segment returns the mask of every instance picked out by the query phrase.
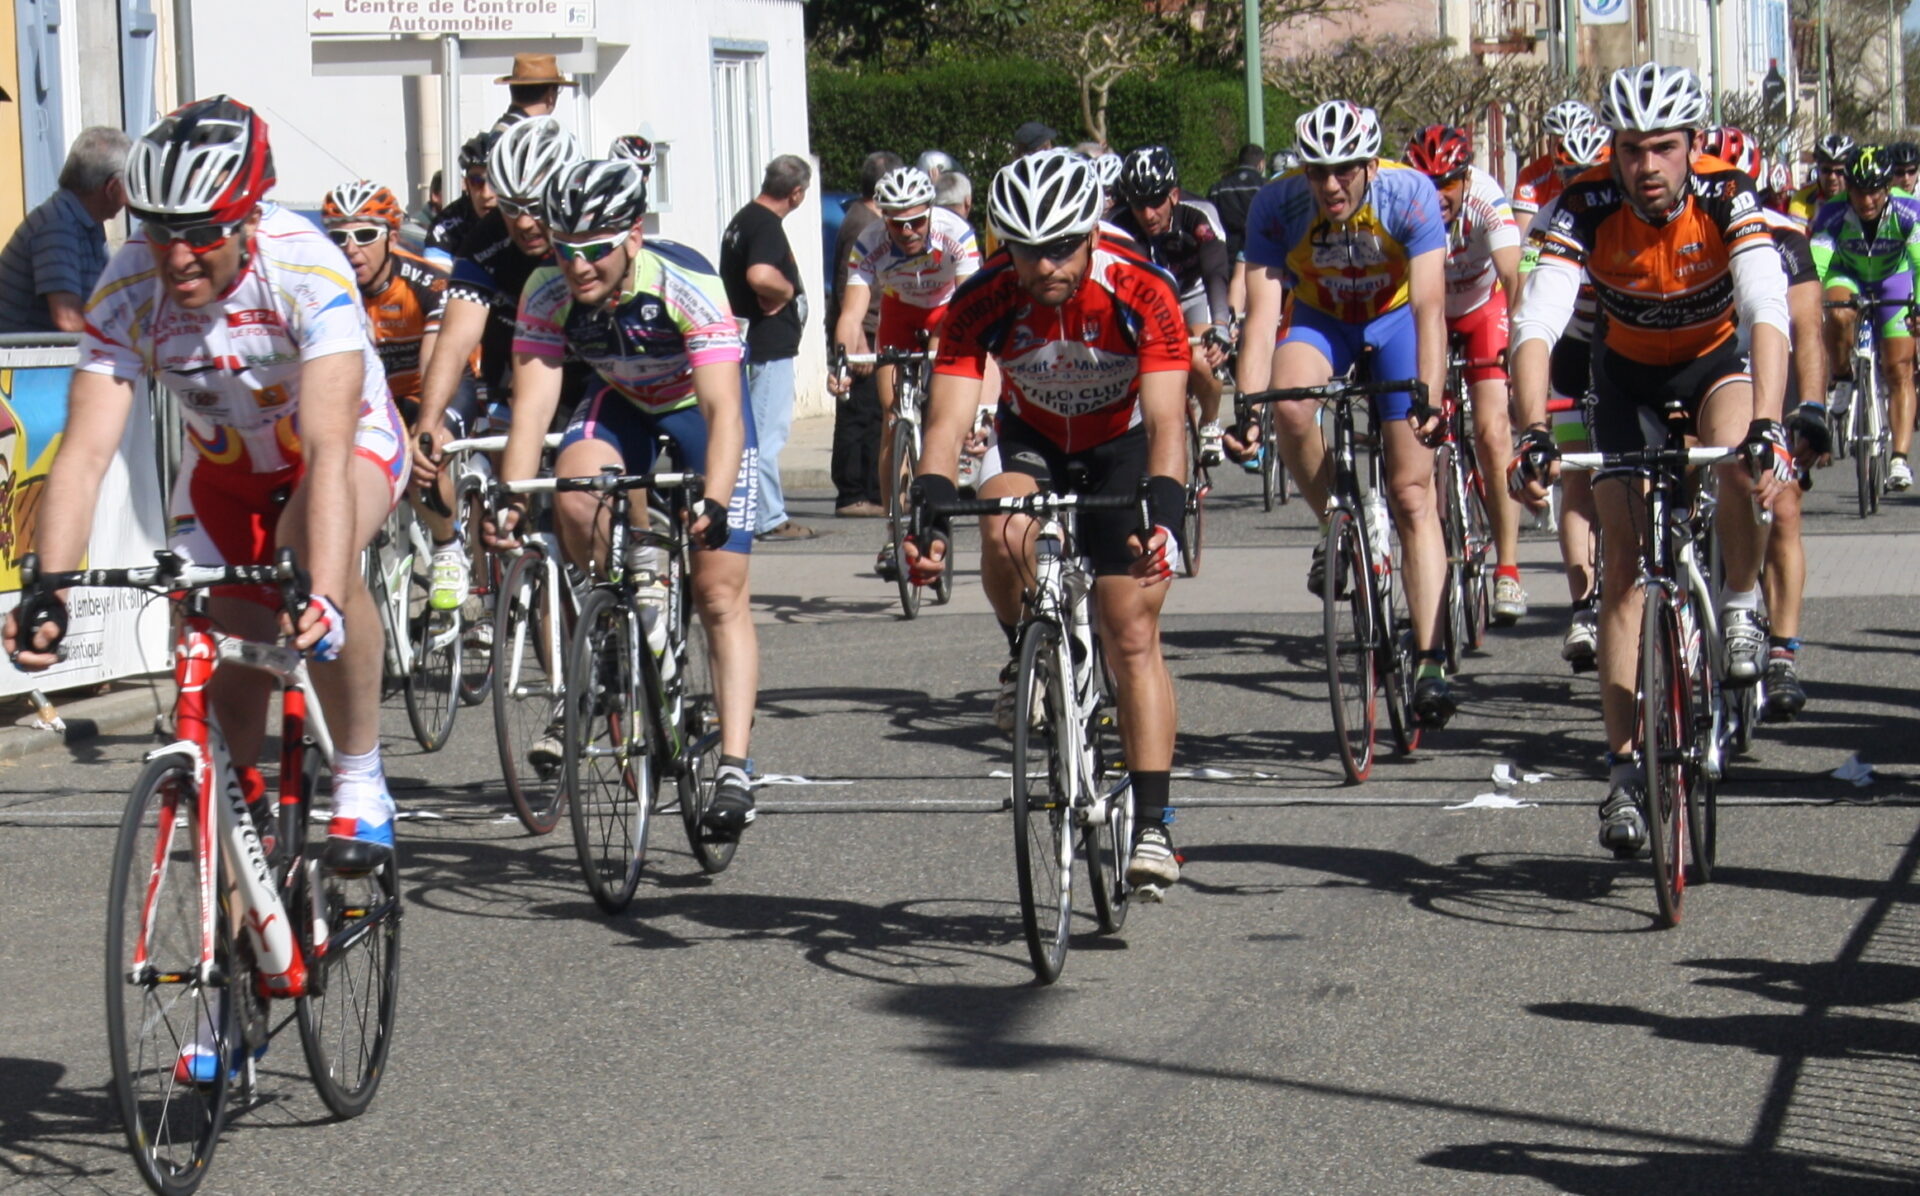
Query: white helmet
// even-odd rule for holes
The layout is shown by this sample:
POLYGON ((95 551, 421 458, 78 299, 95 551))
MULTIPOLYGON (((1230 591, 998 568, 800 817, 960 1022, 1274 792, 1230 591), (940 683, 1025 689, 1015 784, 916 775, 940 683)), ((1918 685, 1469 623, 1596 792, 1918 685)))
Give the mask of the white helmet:
POLYGON ((488 163, 489 182, 497 197, 510 203, 525 205, 537 203, 547 179, 559 169, 584 157, 575 138, 553 116, 536 116, 516 123, 503 132, 490 151, 488 163))
POLYGON ((1101 190, 1091 162, 1069 149, 1050 149, 1020 157, 996 173, 990 190, 989 210, 992 223, 1002 240, 1036 246, 1065 237, 1092 233, 1097 226, 1104 206, 1101 190))
POLYGON ((915 163, 918 168, 930 177, 937 172, 942 173, 957 170, 957 164, 951 156, 940 150, 935 149, 922 152, 915 163))
POLYGON ((1569 164, 1578 168, 1589 168, 1607 159, 1612 140, 1612 130, 1596 121, 1569 130, 1562 138, 1562 153, 1569 164))
POLYGON ((1377 115, 1374 110, 1343 100, 1326 101, 1297 119, 1296 126, 1299 154, 1303 163, 1329 165, 1375 158, 1379 155, 1382 137, 1377 115))
POLYGON ((926 172, 915 166, 902 166, 890 171, 881 178, 875 186, 874 201, 881 210, 901 210, 932 205, 935 199, 934 183, 926 172))
POLYGON ((1092 160, 1096 175, 1103 189, 1111 195, 1116 194, 1116 188, 1124 169, 1125 158, 1121 155, 1109 152, 1092 160))
POLYGON ((1709 104, 1698 79, 1690 70, 1682 67, 1666 68, 1652 61, 1635 68, 1622 68, 1612 75, 1601 111, 1601 119, 1613 129, 1649 132, 1677 129, 1699 129, 1705 125, 1709 104))
POLYGON ((1555 104, 1545 115, 1543 122, 1546 133, 1555 138, 1565 138, 1572 130, 1594 123, 1595 118, 1591 109, 1580 101, 1568 99, 1555 104))

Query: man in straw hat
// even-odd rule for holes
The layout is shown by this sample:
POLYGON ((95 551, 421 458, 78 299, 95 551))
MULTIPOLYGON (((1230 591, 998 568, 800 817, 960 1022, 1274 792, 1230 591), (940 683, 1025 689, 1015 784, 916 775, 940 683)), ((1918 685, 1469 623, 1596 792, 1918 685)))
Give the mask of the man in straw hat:
POLYGON ((560 73, 554 54, 515 54, 511 73, 496 79, 496 83, 509 85, 511 104, 492 129, 496 133, 529 117, 553 114, 561 87, 573 88, 578 86, 577 81, 566 78, 560 73))

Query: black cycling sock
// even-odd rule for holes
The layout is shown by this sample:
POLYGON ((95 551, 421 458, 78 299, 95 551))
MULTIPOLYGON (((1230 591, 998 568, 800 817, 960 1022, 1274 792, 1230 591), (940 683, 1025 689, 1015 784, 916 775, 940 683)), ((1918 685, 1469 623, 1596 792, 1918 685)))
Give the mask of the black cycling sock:
POLYGON ((1000 622, 1000 626, 1007 640, 1010 650, 1016 650, 1018 646, 1018 624, 1000 622))
POLYGON ((1149 771, 1135 770, 1129 773, 1134 796, 1136 822, 1141 825, 1171 822, 1171 812, 1168 806, 1170 795, 1170 770, 1149 771))

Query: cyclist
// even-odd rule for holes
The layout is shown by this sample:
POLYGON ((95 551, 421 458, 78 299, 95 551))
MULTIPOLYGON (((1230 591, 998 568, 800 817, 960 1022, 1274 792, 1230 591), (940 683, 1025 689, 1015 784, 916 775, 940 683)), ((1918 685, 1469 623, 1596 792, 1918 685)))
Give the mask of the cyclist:
MULTIPOLYGON (((1184 506, 1186 329, 1173 286, 1135 244, 1100 226, 1101 193, 1091 162, 1058 149, 1020 157, 995 175, 988 208, 1003 245, 957 293, 949 310, 934 374, 916 502, 953 502, 958 455, 971 427, 989 360, 1000 366, 1000 472, 979 486, 983 499, 1068 488, 1070 475, 1086 471, 1085 493, 1134 495, 1145 478, 1154 529, 1142 537, 1137 513, 1089 510, 1080 518, 1081 544, 1094 566, 1099 630, 1115 684, 1124 757, 1129 767, 1137 817, 1128 880, 1135 884, 1171 885, 1180 877, 1169 829, 1170 771, 1177 719, 1172 683, 1161 652, 1159 615, 1181 553, 1176 534, 1184 506)), ((982 520, 982 581, 1010 648, 1015 648, 1023 579, 1033 576, 1032 522, 1023 518, 989 517, 982 520)), ((942 524, 906 550, 916 579, 930 581, 949 565, 949 530, 942 524)), ((1017 661, 1003 669, 995 722, 1012 730, 1017 661)))
MULTIPOLYGON (((1815 214, 1810 237, 1813 260, 1829 301, 1846 301, 1859 294, 1888 304, 1871 310, 1879 328, 1879 351, 1887 385, 1892 452, 1886 483, 1888 491, 1905 491, 1914 484, 1908 459, 1913 433, 1915 407, 1914 348, 1908 305, 1915 297, 1915 280, 1920 277, 1920 200, 1892 190, 1890 154, 1878 144, 1857 147, 1846 165, 1847 195, 1824 202, 1815 214)), ((1845 308, 1827 312, 1828 355, 1837 380, 1849 380, 1857 312, 1845 308)), ((1835 407, 1845 409, 1845 391, 1835 407)))
POLYGON ((1891 180, 1893 188, 1912 196, 1920 183, 1920 143, 1905 140, 1892 143, 1886 147, 1891 167, 1891 180))
MULTIPOLYGON (((542 199, 542 218, 560 264, 535 268, 523 288, 514 342, 516 415, 501 470, 506 481, 533 478, 540 471, 541 439, 562 398, 565 350, 572 347, 594 371, 594 387, 572 416, 554 464, 555 477, 592 476, 611 466, 639 475, 655 467, 658 437, 668 436, 677 465, 703 472, 707 491, 688 531, 695 544, 692 595, 711 644, 716 703, 721 720, 722 758, 706 823, 713 831, 738 835, 755 817, 746 768, 758 675, 757 640, 749 609, 747 584, 758 473, 753 424, 742 386, 743 344, 717 273, 698 252, 665 240, 642 243, 647 191, 640 167, 627 160, 571 162, 550 174, 542 199)), ((554 510, 567 559, 582 566, 605 555, 599 500, 588 493, 558 494, 554 510)), ((637 539, 626 564, 646 582, 649 544, 637 539)), ((505 534, 525 519, 524 503, 501 516, 505 534)), ((635 518, 645 525, 645 504, 635 503, 635 518)))
MULTIPOLYGON (((1237 385, 1241 393, 1322 384, 1347 371, 1369 349, 1377 379, 1421 378, 1436 397, 1442 392, 1446 368, 1446 262, 1448 236, 1434 189, 1425 176, 1401 163, 1380 160, 1381 131, 1374 110, 1333 99, 1300 116, 1295 126, 1303 168, 1263 187, 1250 213, 1247 240, 1249 308, 1240 348, 1237 385), (1283 287, 1292 292, 1291 316, 1276 345, 1283 287)), ((1433 452, 1423 440, 1438 431, 1437 412, 1416 427, 1410 393, 1396 392, 1376 399, 1391 505, 1405 555, 1404 576, 1419 661, 1413 707, 1424 726, 1442 727, 1455 711, 1438 636, 1447 564, 1433 488, 1433 452)), ((1327 458, 1312 403, 1277 403, 1274 418, 1287 469, 1324 523, 1329 497, 1327 458)), ((1307 587, 1318 595, 1325 582, 1324 540, 1315 547, 1307 587)), ((1257 424, 1227 442, 1237 460, 1245 457, 1257 441, 1257 424)))
POLYGON ((1097 179, 1102 189, 1103 201, 1102 219, 1111 220, 1119 210, 1123 210, 1124 202, 1120 186, 1126 158, 1120 154, 1108 151, 1092 159, 1097 179))
POLYGON ((1828 133, 1815 146, 1815 176, 1812 182, 1791 195, 1788 205, 1788 214, 1796 220, 1802 228, 1810 231, 1817 210, 1824 203, 1842 197, 1846 191, 1846 166, 1858 147, 1853 138, 1843 133, 1828 133))
POLYGON ((1142 245, 1151 259, 1173 276, 1190 336, 1200 340, 1192 349, 1187 391, 1198 406, 1200 462, 1210 467, 1222 463, 1223 432, 1218 418, 1223 386, 1213 371, 1225 363, 1233 319, 1227 296, 1233 267, 1225 230, 1212 203, 1185 197, 1178 186, 1174 156, 1164 145, 1136 148, 1124 157, 1118 188, 1125 205, 1113 215, 1113 224, 1142 245))
MULTIPOLYGON (((469 229, 456 258, 434 351, 421 388, 419 415, 407 440, 418 484, 442 486, 441 445, 474 432, 482 415, 495 425, 508 424, 515 320, 524 283, 536 268, 550 262, 553 253, 537 212, 541 189, 551 175, 582 156, 576 142, 552 116, 535 116, 514 123, 494 139, 487 163, 489 185, 496 198, 496 209, 469 229), (477 385, 467 367, 477 347, 482 367, 477 385), (418 442, 421 433, 431 437, 432 452, 423 452, 418 442)), ((436 550, 432 573, 434 603, 457 607, 467 600, 469 566, 464 545, 456 538, 444 552, 436 550)), ((587 367, 571 360, 562 396, 568 413, 585 387, 587 367)))
MULTIPOLYGON (((312 653, 313 679, 335 739, 332 817, 323 858, 340 872, 368 872, 391 854, 393 805, 382 769, 378 736, 383 646, 378 617, 359 572, 358 557, 399 499, 407 475, 399 422, 345 257, 308 220, 264 199, 276 180, 266 122, 247 106, 222 94, 187 104, 154 124, 133 144, 125 175, 136 231, 112 258, 90 301, 65 429, 41 505, 35 541, 46 570, 74 570, 86 549, 98 485, 117 450, 143 376, 177 394, 187 440, 170 510, 170 547, 196 564, 268 564, 278 545, 292 545, 311 576, 313 602, 294 613, 295 645, 312 653)), ((274 680, 258 671, 219 670, 209 690, 249 803, 265 794, 257 768, 274 680)), ((276 597, 246 591, 213 597, 213 618, 229 633, 262 640, 274 637, 276 597)), ((10 612, 3 638, 20 668, 45 669, 67 624, 64 617, 21 629, 10 612)))
MULTIPOLYGON (((1471 136, 1454 126, 1434 125, 1421 130, 1407 146, 1407 162, 1435 183, 1449 239, 1446 272, 1447 325, 1450 338, 1462 343, 1467 361, 1504 360, 1508 342, 1509 297, 1517 295, 1521 239, 1506 196, 1492 177, 1474 166, 1471 136)), ((1511 446, 1507 376, 1503 366, 1470 366, 1465 372, 1474 419, 1476 452, 1483 478, 1500 478, 1511 446)), ((1512 624, 1527 614, 1527 603, 1518 572, 1519 507, 1500 485, 1486 487, 1485 499, 1495 538, 1497 560, 1491 618, 1497 624, 1512 624)))
MULTIPOLYGON (((876 289, 880 291, 876 349, 912 352, 922 347, 923 336, 930 361, 937 352, 940 325, 957 285, 980 269, 980 257, 971 226, 954 213, 935 205, 935 184, 919 167, 901 166, 880 178, 873 196, 882 217, 861 233, 850 251, 845 293, 834 334, 836 345, 854 352, 863 342, 862 327, 876 289)), ((881 505, 891 512, 895 470, 891 430, 894 419, 897 369, 885 365, 877 371, 884 421, 880 447, 881 505)), ((884 580, 894 581, 897 569, 891 537, 882 545, 874 567, 884 580)), ((829 389, 838 396, 851 388, 848 378, 829 378, 829 389)))
POLYGON ((493 211, 496 199, 486 173, 488 155, 496 135, 491 133, 477 134, 462 145, 458 159, 462 176, 462 194, 441 210, 429 229, 426 241, 426 256, 450 271, 453 258, 469 228, 493 211))
MULTIPOLYGON (((1573 471, 1560 477, 1562 505, 1559 523, 1559 542, 1573 609, 1560 654, 1578 673, 1594 669, 1597 646, 1598 579, 1595 567, 1593 537, 1595 513, 1589 475, 1573 471)), ((1596 301, 1583 273, 1574 311, 1562 336, 1553 344, 1549 366, 1550 395, 1562 409, 1551 412, 1550 421, 1554 441, 1561 451, 1585 451, 1589 448, 1586 409, 1591 383, 1591 337, 1597 315, 1596 301)), ((1595 122, 1572 129, 1562 141, 1561 163, 1557 168, 1563 183, 1611 159, 1611 130, 1595 122)), ((1558 210, 1558 197, 1544 205, 1528 236, 1520 267, 1523 276, 1532 273, 1545 235, 1558 210)))
POLYGON ((643 182, 650 187, 652 173, 658 159, 658 150, 650 138, 637 133, 616 137, 610 145, 607 157, 612 160, 626 160, 635 163, 641 170, 643 182))
POLYGON ((1529 230, 1539 211, 1560 193, 1566 181, 1563 170, 1567 162, 1566 139, 1573 130, 1595 124, 1592 111, 1584 103, 1569 99, 1554 105, 1544 117, 1543 127, 1548 139, 1547 151, 1523 168, 1516 180, 1511 204, 1516 221, 1524 234, 1529 230))
MULTIPOLYGON (((1606 317, 1593 356, 1592 440, 1601 452, 1635 451, 1659 434, 1669 401, 1683 408, 1688 431, 1706 445, 1739 446, 1764 467, 1757 482, 1745 463, 1720 465, 1717 524, 1726 570, 1722 615, 1729 686, 1751 685, 1760 675, 1766 640, 1756 615, 1763 530, 1754 516, 1753 501, 1769 506, 1794 473, 1780 417, 1787 362, 1788 319, 1785 277, 1752 180, 1724 161, 1695 155, 1708 108, 1693 72, 1649 63, 1613 74, 1600 118, 1614 130, 1612 167, 1582 174, 1562 194, 1515 321, 1515 382, 1524 427, 1509 475, 1536 508, 1544 502, 1555 445, 1544 421, 1550 350, 1572 312, 1583 266, 1606 317), (1735 317, 1752 335, 1751 372, 1736 339, 1735 317)), ((1629 473, 1602 473, 1594 486, 1604 561, 1598 653, 1609 764, 1609 793, 1600 807, 1600 843, 1623 857, 1646 845, 1645 785, 1635 758, 1634 697, 1639 628, 1634 604, 1640 530, 1629 473)))

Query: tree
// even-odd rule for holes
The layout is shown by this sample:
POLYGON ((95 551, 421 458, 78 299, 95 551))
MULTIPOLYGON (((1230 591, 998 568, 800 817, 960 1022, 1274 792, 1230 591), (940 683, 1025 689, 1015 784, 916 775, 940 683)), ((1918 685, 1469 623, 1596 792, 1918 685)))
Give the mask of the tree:
POLYGON ((838 67, 897 65, 923 60, 941 44, 995 43, 1032 19, 1036 0, 811 0, 804 8, 804 27, 810 52, 838 67))
POLYGON ((1022 39, 1041 60, 1061 65, 1075 80, 1079 96, 1083 132, 1088 139, 1104 144, 1108 142, 1107 109, 1114 83, 1133 73, 1151 77, 1173 60, 1173 47, 1166 37, 1163 20, 1136 0, 1037 0, 1022 39))
POLYGON ((1591 67, 1571 74, 1542 63, 1509 58, 1493 67, 1493 99, 1501 106, 1506 124, 1507 141, 1523 159, 1545 149, 1544 117, 1553 106, 1569 98, 1579 98, 1592 105, 1594 99, 1603 93, 1610 71, 1591 67))
MULTIPOLYGON (((1890 57, 1903 52, 1888 39, 1898 12, 1884 0, 1827 0, 1829 126, 1857 137, 1883 137, 1892 134, 1895 90, 1890 57)), ((1818 0, 1792 0, 1794 17, 1808 28, 1817 28, 1818 0)), ((1809 61, 1818 62, 1817 47, 1809 61)))
POLYGON ((1396 35, 1377 38, 1353 38, 1320 50, 1277 60, 1266 68, 1269 82, 1311 103, 1339 97, 1376 110, 1388 130, 1431 123, 1404 103, 1417 95, 1423 77, 1457 66, 1447 55, 1448 41, 1396 35))
MULTIPOLYGON (((1244 28, 1246 0, 1186 0, 1182 2, 1163 1, 1149 6, 1156 8, 1166 36, 1182 62, 1202 68, 1224 70, 1245 68, 1244 28)), ((1279 31, 1300 20, 1356 11, 1360 0, 1262 0, 1260 12, 1263 45, 1271 44, 1279 31)))

